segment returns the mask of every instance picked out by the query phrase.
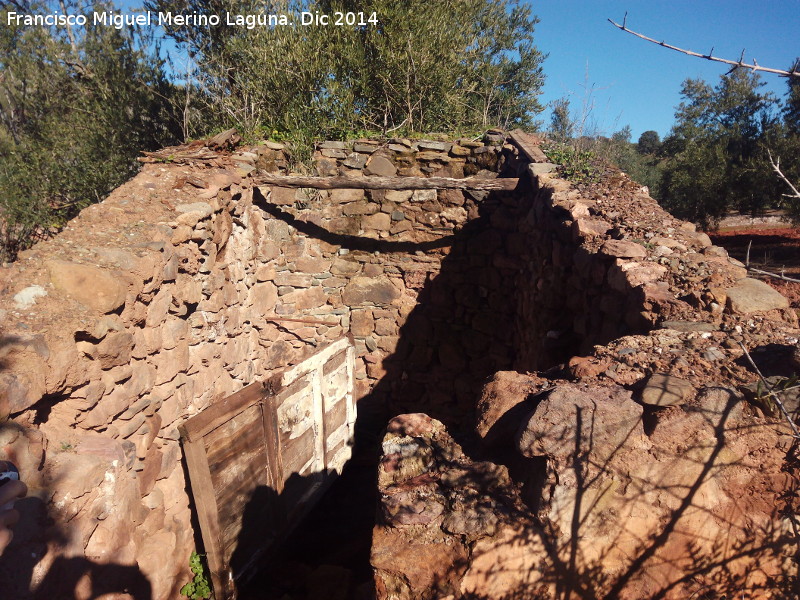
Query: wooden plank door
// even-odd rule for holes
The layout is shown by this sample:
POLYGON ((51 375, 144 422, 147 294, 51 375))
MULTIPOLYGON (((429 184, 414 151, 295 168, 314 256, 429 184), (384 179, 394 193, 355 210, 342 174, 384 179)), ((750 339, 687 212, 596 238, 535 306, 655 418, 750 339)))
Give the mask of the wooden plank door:
POLYGON ((292 529, 342 470, 351 455, 356 415, 354 388, 355 351, 350 338, 342 338, 266 383, 254 383, 190 419, 180 428, 195 505, 215 594, 218 600, 230 600, 236 597, 236 584, 249 578, 257 567, 259 560, 292 529))

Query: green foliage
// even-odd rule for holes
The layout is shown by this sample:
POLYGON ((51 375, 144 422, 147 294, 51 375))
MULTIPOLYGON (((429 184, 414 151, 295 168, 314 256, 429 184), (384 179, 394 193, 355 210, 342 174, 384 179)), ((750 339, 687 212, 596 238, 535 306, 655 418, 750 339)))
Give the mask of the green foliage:
MULTIPOLYGON (((781 169, 785 176, 793 183, 796 188, 800 188, 800 78, 787 78, 787 94, 783 112, 783 135, 778 137, 772 144, 770 149, 773 156, 781 158, 781 169)), ((800 201, 796 199, 788 199, 785 203, 785 207, 795 222, 800 222, 800 201)), ((780 194, 790 194, 791 190, 782 183, 780 187, 780 194)))
POLYGON ((548 134, 555 142, 564 143, 571 139, 574 133, 575 127, 575 123, 570 115, 570 103, 568 97, 563 97, 553 102, 550 125, 548 129, 548 134))
MULTIPOLYGON (((796 77, 791 77, 787 79, 788 86, 786 102, 784 108, 784 122, 790 134, 796 135, 800 135, 800 78, 796 77)), ((794 64, 796 64, 800 59, 799 57, 794 64)))
POLYGON ((549 161, 559 165, 559 175, 564 178, 577 183, 588 183, 596 181, 599 176, 599 169, 594 165, 595 156, 593 152, 579 149, 571 143, 551 142, 542 147, 549 161))
POLYGON ((252 0, 146 0, 148 9, 221 14, 225 12, 285 14, 297 22, 301 10, 332 15, 337 11, 363 12, 366 20, 374 13, 378 22, 355 27, 322 25, 259 27, 250 30, 234 27, 176 28, 167 32, 188 49, 198 62, 198 100, 207 116, 223 126, 236 126, 246 134, 265 129, 312 137, 343 138, 354 129, 407 133, 427 131, 449 131, 473 127, 530 125, 541 108, 536 99, 543 83, 541 64, 544 57, 533 44, 533 30, 537 21, 528 8, 514 0, 462 0, 456 3, 413 0, 401 3, 390 0, 275 0, 265 3, 252 0))
MULTIPOLYGON (((99 200, 137 170, 136 156, 141 149, 153 149, 175 139, 176 133, 171 105, 166 100, 172 89, 166 80, 162 64, 144 51, 151 41, 135 30, 108 27, 46 28, 11 24, 0 28, 0 208, 0 261, 12 260, 18 251, 59 226, 83 207, 99 200)), ((69 12, 78 13, 111 8, 110 4, 88 4, 72 0, 64 5, 69 12)), ((27 4, 30 13, 63 12, 64 7, 54 1, 27 4)), ((0 19, 6 21, 5 11, 0 11, 0 19)))
POLYGON ((778 204, 777 182, 766 159, 766 149, 778 136, 778 122, 774 114, 775 99, 770 93, 761 93, 759 76, 743 68, 722 76, 715 88, 702 81, 689 79, 684 82, 682 93, 684 99, 678 108, 675 125, 663 144, 662 152, 667 157, 661 189, 661 203, 676 216, 693 220, 707 227, 712 225, 732 209, 757 214, 778 204))
POLYGON ((600 157, 624 171, 632 180, 648 188, 651 195, 655 196, 658 192, 661 176, 660 161, 653 155, 644 155, 639 152, 639 145, 631 142, 631 131, 629 126, 625 126, 622 130, 614 133, 610 139, 600 138, 594 140, 593 151, 600 157))
POLYGON ((189 598, 189 600, 204 600, 211 596, 211 589, 202 560, 202 556, 195 551, 193 551, 190 557, 190 568, 194 576, 191 582, 184 585, 180 590, 180 594, 189 598))
POLYGON ((659 134, 653 130, 648 130, 641 134, 638 140, 636 148, 639 154, 648 155, 654 155, 658 152, 661 145, 659 134))

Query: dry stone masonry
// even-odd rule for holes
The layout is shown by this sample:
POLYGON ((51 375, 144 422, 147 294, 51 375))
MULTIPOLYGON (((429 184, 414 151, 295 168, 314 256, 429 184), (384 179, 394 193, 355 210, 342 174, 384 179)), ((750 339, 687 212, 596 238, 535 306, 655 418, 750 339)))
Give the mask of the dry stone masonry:
MULTIPOLYGON (((514 191, 306 189, 259 185, 259 172, 287 173, 289 164, 284 146, 272 142, 230 152, 197 143, 148 155, 141 173, 102 202, 83 211, 59 236, 34 247, 0 272, 0 451, 17 462, 31 490, 14 543, 0 564, 15 597, 53 598, 67 586, 83 599, 102 593, 167 600, 189 579, 188 559, 197 542, 177 426, 252 382, 267 379, 348 334, 356 344, 357 443, 367 444, 395 414, 413 413, 393 423, 384 441, 379 483, 384 496, 372 552, 379 598, 529 597, 563 591, 555 572, 578 577, 575 593, 635 593, 686 592, 684 554, 634 589, 646 560, 669 560, 689 548, 705 561, 718 554, 719 532, 789 531, 775 511, 796 480, 784 468, 789 439, 779 418, 740 399, 735 385, 754 382, 738 346, 773 348, 774 357, 798 342, 797 318, 783 298, 688 224, 673 220, 623 174, 609 171, 600 185, 576 187, 558 178, 549 164, 530 164, 528 150, 494 129, 478 140, 363 140, 319 143, 314 154, 315 175, 334 177, 520 177, 514 191), (683 506, 678 488, 691 487, 692 520, 677 522, 655 554, 640 545, 683 506), (450 436, 467 439, 473 425, 487 452, 504 456, 509 468, 469 459, 450 436), (695 524, 704 535, 696 546, 686 535, 695 524), (492 571, 500 556, 510 567, 500 576, 492 571), (744 489, 754 501, 739 502, 744 489)), ((730 563, 729 580, 763 588, 793 565, 777 555, 752 577, 754 550, 730 563)), ((744 533, 731 537, 733 550, 747 548, 744 533)), ((720 577, 711 563, 702 575, 720 577)))

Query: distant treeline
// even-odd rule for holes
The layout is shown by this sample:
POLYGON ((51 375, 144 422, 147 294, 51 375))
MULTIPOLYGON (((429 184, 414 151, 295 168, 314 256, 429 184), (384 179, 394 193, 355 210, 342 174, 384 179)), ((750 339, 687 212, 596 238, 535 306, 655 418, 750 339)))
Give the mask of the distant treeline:
POLYGON ((737 69, 722 76, 715 87, 702 80, 688 79, 682 85, 682 102, 676 109, 675 124, 663 142, 656 131, 647 131, 633 144, 629 127, 624 128, 609 139, 582 131, 587 116, 573 114, 566 98, 555 103, 549 130, 551 137, 559 143, 604 157, 616 164, 638 182, 649 187, 651 193, 664 207, 677 216, 711 227, 726 214, 734 210, 756 215, 771 209, 782 209, 795 219, 800 218, 800 206, 796 199, 785 198, 789 188, 774 172, 768 156, 781 160, 781 170, 791 182, 800 182, 800 78, 787 78, 787 90, 783 99, 762 91, 763 81, 759 75, 745 69, 737 69))

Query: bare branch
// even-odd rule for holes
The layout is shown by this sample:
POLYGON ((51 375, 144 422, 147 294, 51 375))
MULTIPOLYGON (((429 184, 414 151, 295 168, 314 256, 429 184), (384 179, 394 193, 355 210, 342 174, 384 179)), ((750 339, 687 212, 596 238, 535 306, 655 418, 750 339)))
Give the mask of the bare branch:
POLYGON ((766 379, 757 366, 742 342, 738 342, 738 343, 749 363, 753 368, 759 377, 769 396, 777 405, 788 423, 795 439, 800 439, 800 432, 780 398, 766 379))
POLYGON ((785 281, 792 282, 800 283, 800 279, 792 278, 782 274, 773 273, 768 271, 763 270, 752 267, 747 267, 747 270, 754 273, 771 277, 776 279, 785 281))
POLYGON ((782 180, 788 185, 792 192, 792 195, 784 194, 784 196, 800 200, 800 192, 792 183, 782 172, 780 169, 780 157, 778 157, 777 161, 773 160, 771 153, 768 149, 768 155, 770 163, 773 169, 779 177, 782 180))
POLYGON ((608 20, 611 24, 623 31, 660 46, 669 49, 691 56, 717 62, 727 64, 732 66, 731 72, 737 68, 745 68, 754 71, 758 71, 765 72, 787 77, 800 77, 800 70, 798 70, 798 63, 794 65, 791 71, 762 67, 754 59, 752 64, 744 63, 744 49, 738 61, 725 59, 718 57, 712 56, 713 48, 709 54, 703 54, 688 50, 660 41, 654 39, 629 29, 626 24, 627 16, 627 12, 622 25, 610 19, 608 20))

